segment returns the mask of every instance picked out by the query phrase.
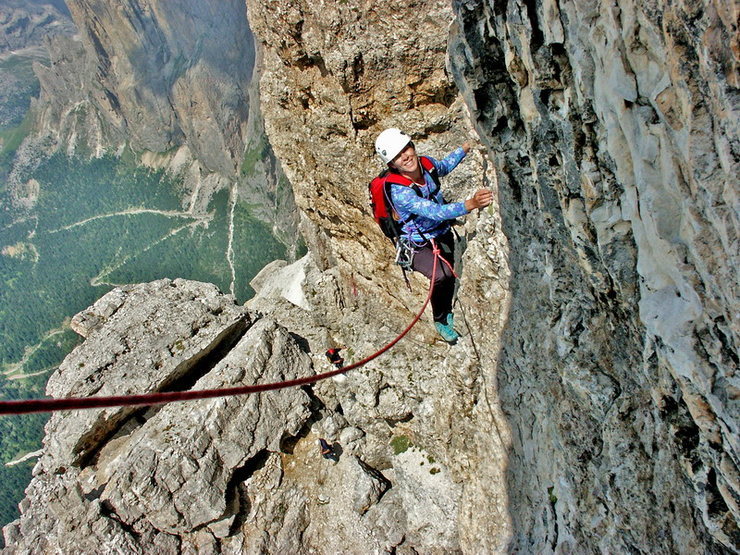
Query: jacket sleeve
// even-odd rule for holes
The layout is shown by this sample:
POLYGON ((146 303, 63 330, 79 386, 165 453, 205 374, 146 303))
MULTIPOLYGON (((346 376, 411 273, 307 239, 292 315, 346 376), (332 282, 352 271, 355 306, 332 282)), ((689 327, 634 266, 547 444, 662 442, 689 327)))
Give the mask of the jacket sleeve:
POLYGON ((465 158, 466 154, 462 147, 456 149, 441 160, 437 160, 431 157, 429 157, 437 170, 439 176, 441 177, 448 174, 465 158))
POLYGON ((442 221, 454 219, 468 213, 463 202, 452 203, 441 205, 436 202, 419 197, 411 188, 393 184, 391 189, 392 199, 395 207, 402 216, 406 214, 414 214, 435 221, 442 221))

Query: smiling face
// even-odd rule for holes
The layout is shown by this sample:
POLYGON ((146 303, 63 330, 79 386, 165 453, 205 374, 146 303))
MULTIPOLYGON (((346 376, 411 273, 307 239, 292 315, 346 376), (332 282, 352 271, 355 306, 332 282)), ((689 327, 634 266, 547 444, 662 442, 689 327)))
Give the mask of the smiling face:
POLYGON ((395 168, 402 173, 414 174, 417 171, 419 162, 413 143, 409 143, 393 160, 392 163, 395 168))

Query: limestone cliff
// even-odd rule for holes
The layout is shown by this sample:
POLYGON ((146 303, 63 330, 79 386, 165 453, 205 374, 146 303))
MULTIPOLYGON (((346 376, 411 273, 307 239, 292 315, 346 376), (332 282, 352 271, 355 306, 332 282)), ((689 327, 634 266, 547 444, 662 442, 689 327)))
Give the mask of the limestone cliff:
POLYGON ((59 0, 5 0, 0 8, 0 53, 2 53, 40 46, 46 38, 61 34, 69 34, 74 29, 69 17, 69 13, 63 1, 59 0))
POLYGON ((249 2, 248 17, 262 48, 261 106, 271 143, 294 188, 310 253, 296 264, 273 263, 254 282, 260 292, 247 308, 237 307, 204 285, 162 282, 111 293, 77 321, 88 339, 62 367, 49 388, 54 395, 95 392, 108 383, 117 391, 219 386, 323 371, 323 349, 341 343, 350 362, 369 354, 396 335, 423 301, 426 283, 416 278, 409 293, 367 211, 366 182, 380 169, 371 152, 375 134, 391 124, 408 130, 423 153, 441 156, 468 138, 481 145, 443 182, 450 199, 462 199, 484 184, 497 191, 496 207, 465 217, 459 253, 462 277, 455 312, 464 338, 452 348, 438 341, 427 318, 388 355, 337 380, 276 394, 131 412, 117 410, 54 416, 19 521, 4 530, 11 551, 23 552, 43 541, 46 550, 153 552, 198 550, 218 552, 573 552, 718 553, 739 551, 737 266, 738 166, 736 15, 717 2, 495 2, 249 2), (317 437, 337 443, 338 463, 320 458, 317 437))
MULTIPOLYGON (((17 0, 7 0, 0 8, 0 130, 6 131, 21 124, 28 110, 32 97, 38 94, 38 82, 32 70, 33 61, 48 62, 48 54, 43 45, 47 38, 60 34, 71 34, 75 29, 63 2, 52 3, 44 1, 32 2, 17 0)), ((7 135, 0 139, 0 149, 7 139, 7 135)), ((0 174, 8 172, 0 170, 0 174)))
POLYGON ((739 550, 738 337, 738 124, 737 21, 726 4, 710 2, 646 2, 542 2, 537 4, 460 2, 458 23, 449 49, 455 76, 500 172, 500 208, 510 249, 512 303, 501 344, 501 362, 496 376, 514 434, 508 469, 515 545, 524 548, 592 546, 604 551, 739 550), (546 507, 551 506, 540 520, 536 507, 546 507))
POLYGON ((39 73, 46 93, 42 128, 60 130, 72 147, 69 134, 74 133, 81 145, 100 148, 129 140, 135 150, 165 152, 186 141, 196 157, 208 170, 233 173, 244 150, 242 126, 246 123, 246 89, 251 77, 251 43, 244 17, 244 6, 236 2, 227 2, 217 8, 209 4, 187 2, 117 4, 97 1, 79 0, 68 4, 80 34, 79 40, 67 39, 53 46, 55 57, 52 67, 39 73), (63 81, 71 78, 78 80, 76 88, 63 81), (227 44, 221 41, 223 35, 231 38, 227 44), (77 71, 71 72, 68 64, 75 64, 77 71), (70 109, 76 118, 68 117, 70 109))

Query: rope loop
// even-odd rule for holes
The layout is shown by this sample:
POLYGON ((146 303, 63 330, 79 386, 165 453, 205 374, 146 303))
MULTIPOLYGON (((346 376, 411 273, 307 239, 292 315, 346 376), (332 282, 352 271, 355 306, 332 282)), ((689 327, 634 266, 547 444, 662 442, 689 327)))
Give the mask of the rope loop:
MULTIPOLYGON (((257 393, 307 385, 344 373, 364 365, 388 351, 400 341, 414 326, 418 322, 432 297, 437 264, 434 264, 428 295, 421 309, 408 326, 394 339, 374 353, 357 362, 336 370, 296 379, 270 383, 217 389, 162 392, 134 395, 87 397, 76 397, 6 401, 0 401, 0 415, 9 414, 24 414, 44 412, 55 412, 65 410, 101 408, 120 406, 146 406, 164 404, 179 401, 223 397, 257 393)), ((434 242, 434 257, 444 260, 434 242)))

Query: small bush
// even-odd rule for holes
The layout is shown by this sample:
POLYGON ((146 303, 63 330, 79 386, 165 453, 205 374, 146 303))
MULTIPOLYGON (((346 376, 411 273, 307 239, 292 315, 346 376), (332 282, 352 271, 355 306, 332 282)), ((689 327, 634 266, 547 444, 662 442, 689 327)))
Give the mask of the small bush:
POLYGON ((393 449, 394 455, 398 455, 408 450, 408 449, 412 444, 408 437, 404 435, 400 436, 396 436, 391 440, 390 444, 393 449))

